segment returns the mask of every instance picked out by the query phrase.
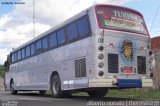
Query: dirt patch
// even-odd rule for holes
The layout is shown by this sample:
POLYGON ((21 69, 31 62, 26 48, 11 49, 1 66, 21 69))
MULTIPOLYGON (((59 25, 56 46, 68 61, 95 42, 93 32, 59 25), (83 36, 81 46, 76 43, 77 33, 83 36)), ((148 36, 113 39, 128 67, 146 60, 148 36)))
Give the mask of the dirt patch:
POLYGON ((4 80, 1 76, 0 79, 0 89, 1 91, 4 87, 3 82, 4 80))

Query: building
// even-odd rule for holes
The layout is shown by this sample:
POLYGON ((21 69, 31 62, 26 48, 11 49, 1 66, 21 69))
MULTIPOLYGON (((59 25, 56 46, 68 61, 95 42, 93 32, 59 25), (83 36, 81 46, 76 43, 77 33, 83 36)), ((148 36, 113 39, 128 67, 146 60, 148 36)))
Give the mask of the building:
POLYGON ((160 36, 152 38, 151 39, 151 49, 155 56, 155 60, 156 62, 155 66, 153 70, 153 77, 154 89, 160 89, 160 36))

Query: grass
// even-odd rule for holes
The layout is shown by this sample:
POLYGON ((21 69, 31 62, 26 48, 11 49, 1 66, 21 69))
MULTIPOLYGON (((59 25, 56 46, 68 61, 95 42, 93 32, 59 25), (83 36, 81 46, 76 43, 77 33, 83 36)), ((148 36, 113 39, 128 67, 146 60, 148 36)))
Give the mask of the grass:
MULTIPOLYGON (((127 89, 125 90, 109 90, 109 91, 106 96, 107 97, 124 98, 128 98, 139 99, 153 99, 160 100, 160 90, 145 89, 127 89)), ((74 94, 72 95, 79 96, 88 96, 88 94, 83 92, 74 94)))
POLYGON ((5 69, 1 64, 0 67, 0 77, 3 77, 4 79, 5 73, 5 69))
POLYGON ((129 89, 125 90, 110 90, 108 94, 105 96, 110 97, 118 97, 127 98, 131 98, 146 99, 160 99, 160 90, 145 89, 129 89))

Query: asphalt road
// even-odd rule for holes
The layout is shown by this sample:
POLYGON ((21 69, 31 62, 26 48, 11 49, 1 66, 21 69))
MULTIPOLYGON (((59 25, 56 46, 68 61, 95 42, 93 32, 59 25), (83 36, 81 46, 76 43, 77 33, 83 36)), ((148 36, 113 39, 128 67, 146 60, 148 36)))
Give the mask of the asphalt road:
MULTIPOLYGON (((87 96, 73 96, 69 98, 54 98, 50 95, 41 96, 36 92, 21 92, 17 95, 11 95, 10 92, 2 91, 0 91, 0 106, 110 106, 142 106, 140 105, 135 105, 135 103, 139 103, 137 102, 142 100, 138 100, 126 98, 118 98, 106 97, 102 99, 96 100, 98 99, 91 99, 87 96)), ((143 105, 146 106, 159 106, 159 101, 154 101, 156 102, 152 105, 143 105)))

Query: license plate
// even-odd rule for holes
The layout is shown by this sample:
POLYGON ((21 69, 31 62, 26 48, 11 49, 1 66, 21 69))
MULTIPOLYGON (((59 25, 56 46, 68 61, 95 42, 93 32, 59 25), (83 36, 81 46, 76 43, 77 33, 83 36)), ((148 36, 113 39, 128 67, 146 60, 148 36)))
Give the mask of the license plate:
POLYGON ((127 74, 132 74, 134 72, 133 67, 126 67, 122 68, 121 72, 122 70, 122 73, 127 74))

